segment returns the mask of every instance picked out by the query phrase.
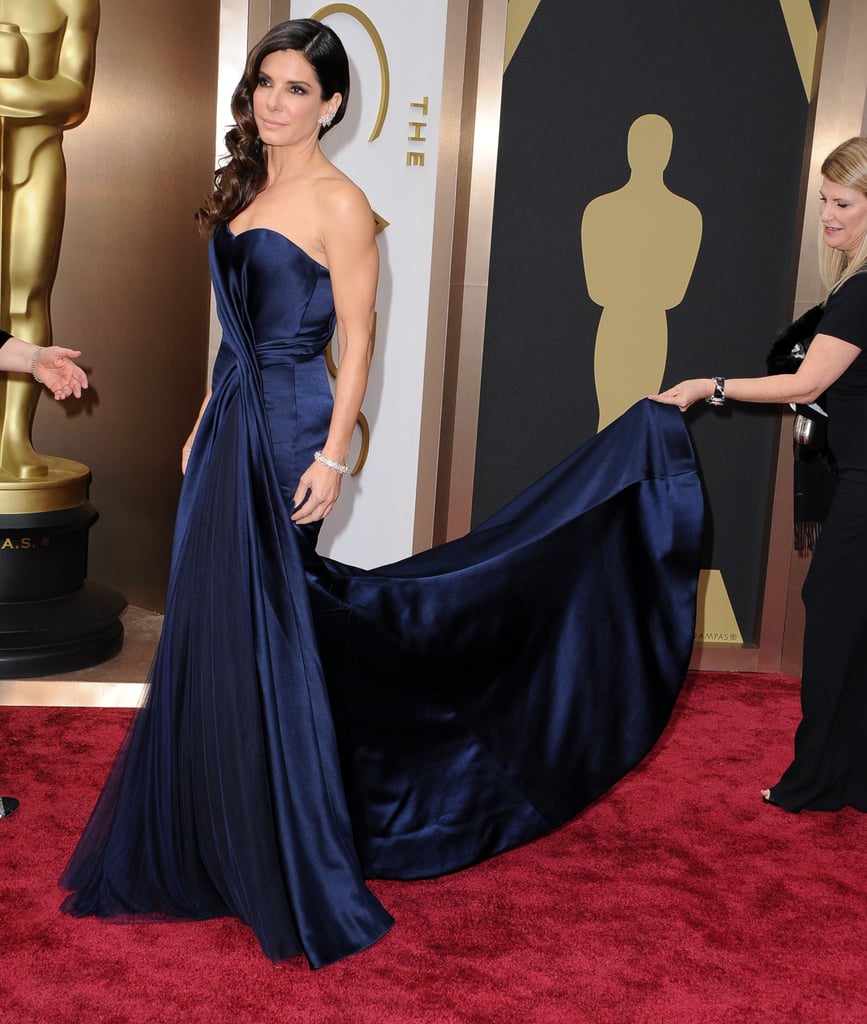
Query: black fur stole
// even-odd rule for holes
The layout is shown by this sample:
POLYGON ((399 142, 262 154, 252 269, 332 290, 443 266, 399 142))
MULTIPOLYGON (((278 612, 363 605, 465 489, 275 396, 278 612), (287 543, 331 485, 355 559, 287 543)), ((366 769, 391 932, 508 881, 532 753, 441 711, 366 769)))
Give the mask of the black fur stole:
MULTIPOLYGON (((812 550, 831 503, 836 483, 836 463, 827 442, 827 416, 809 406, 795 405, 796 413, 814 420, 815 440, 810 446, 793 442, 794 476, 795 550, 812 550)), ((821 304, 808 310, 785 330, 776 340, 766 358, 768 374, 796 373, 813 338, 824 310, 821 304)), ((826 395, 822 394, 815 403, 824 411, 826 407, 826 395)))

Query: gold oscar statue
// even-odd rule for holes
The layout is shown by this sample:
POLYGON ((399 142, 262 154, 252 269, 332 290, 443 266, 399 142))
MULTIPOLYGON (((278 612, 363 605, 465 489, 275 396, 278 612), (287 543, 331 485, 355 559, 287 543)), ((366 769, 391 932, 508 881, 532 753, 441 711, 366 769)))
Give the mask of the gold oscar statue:
MULTIPOLYGON (((57 268, 65 212, 66 184, 62 144, 64 131, 80 123, 88 111, 92 88, 99 15, 99 0, 0 0, 0 328, 41 347, 52 344, 49 303, 57 268)), ((80 462, 35 453, 31 441, 32 422, 41 386, 27 374, 0 374, 0 678, 28 677, 67 672, 102 662, 119 651, 124 631, 119 617, 126 603, 122 596, 86 579, 87 533, 98 514, 87 500, 90 471, 80 462)))
POLYGON ((585 274, 589 297, 603 308, 597 331, 595 354, 595 378, 601 430, 638 400, 660 389, 668 352, 667 311, 681 302, 691 278, 702 235, 702 217, 696 205, 670 191, 664 183, 664 172, 670 157, 674 135, 668 120, 654 113, 637 118, 628 131, 627 152, 631 173, 628 182, 619 190, 597 197, 588 204, 583 215, 581 232, 585 274))
MULTIPOLYGON (((83 121, 90 103, 99 15, 99 0, 0 0, 0 326, 21 339, 44 347, 53 343, 48 303, 57 268, 65 210, 66 186, 62 141, 64 131, 83 121)), ((31 442, 31 426, 41 387, 20 373, 0 377, 0 513, 19 513, 69 507, 85 499, 89 470, 78 462, 35 454, 31 442)))

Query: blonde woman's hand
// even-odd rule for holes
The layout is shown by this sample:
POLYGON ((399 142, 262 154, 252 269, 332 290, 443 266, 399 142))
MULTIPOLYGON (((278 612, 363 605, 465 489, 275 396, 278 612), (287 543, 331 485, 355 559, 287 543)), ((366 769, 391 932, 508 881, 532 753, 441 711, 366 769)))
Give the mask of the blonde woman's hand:
POLYGON ((647 396, 652 400, 662 404, 676 405, 683 413, 697 401, 705 400, 713 394, 714 386, 713 380, 709 378, 685 380, 661 393, 647 396))

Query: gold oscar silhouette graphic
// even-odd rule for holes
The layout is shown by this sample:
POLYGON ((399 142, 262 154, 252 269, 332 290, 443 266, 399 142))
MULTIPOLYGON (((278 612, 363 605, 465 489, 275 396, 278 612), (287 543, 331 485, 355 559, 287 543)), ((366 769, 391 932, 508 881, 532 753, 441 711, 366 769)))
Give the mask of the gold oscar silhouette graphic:
MULTIPOLYGON (((667 311, 681 303, 694 270, 702 235, 702 216, 696 205, 668 190, 663 177, 672 152, 673 132, 668 121, 655 113, 637 117, 628 131, 627 154, 631 172, 628 182, 618 190, 593 199, 585 209, 581 230, 583 255, 588 294, 602 309, 596 337, 594 369, 600 431, 637 401, 661 388, 668 351, 667 311)), ((702 569, 697 604, 697 641, 742 644, 742 638, 720 570, 702 569)))
POLYGON ((596 339, 594 366, 599 415, 598 430, 609 424, 639 399, 660 389, 667 359, 668 335, 666 311, 681 303, 693 271, 701 240, 702 218, 697 206, 667 189, 663 176, 672 152, 673 132, 667 120, 653 113, 637 118, 628 131, 627 154, 631 172, 628 182, 618 190, 592 199, 583 213, 581 233, 585 275, 589 297, 602 308, 596 339))
MULTIPOLYGON (((57 269, 65 211, 66 177, 62 146, 63 133, 83 121, 90 105, 99 17, 99 0, 0 0, 0 327, 39 347, 51 345, 50 296, 57 269)), ((98 516, 87 500, 89 468, 75 461, 35 453, 30 433, 41 386, 24 374, 0 375, 0 676, 35 675, 81 667, 101 661, 119 648, 123 630, 116 617, 126 604, 120 596, 85 580, 87 531, 98 516)))

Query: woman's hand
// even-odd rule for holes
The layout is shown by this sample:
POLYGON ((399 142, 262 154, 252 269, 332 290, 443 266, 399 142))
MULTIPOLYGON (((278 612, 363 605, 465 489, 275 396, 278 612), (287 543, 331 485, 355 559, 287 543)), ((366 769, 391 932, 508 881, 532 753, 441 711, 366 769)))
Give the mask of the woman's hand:
POLYGON ((663 404, 676 405, 683 413, 695 402, 706 399, 714 393, 714 381, 708 378, 683 381, 662 393, 647 396, 652 400, 663 404))
POLYGON ((33 371, 38 381, 51 391, 55 400, 62 400, 73 396, 80 399, 83 390, 89 386, 86 372, 73 361, 81 355, 80 351, 54 346, 38 348, 33 365, 33 371))
POLYGON ((316 522, 325 518, 335 505, 340 493, 342 474, 314 460, 301 477, 293 501, 295 511, 290 518, 298 524, 306 524, 316 522))

